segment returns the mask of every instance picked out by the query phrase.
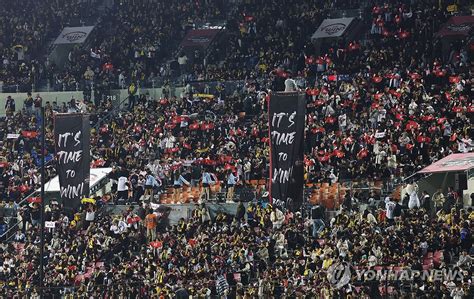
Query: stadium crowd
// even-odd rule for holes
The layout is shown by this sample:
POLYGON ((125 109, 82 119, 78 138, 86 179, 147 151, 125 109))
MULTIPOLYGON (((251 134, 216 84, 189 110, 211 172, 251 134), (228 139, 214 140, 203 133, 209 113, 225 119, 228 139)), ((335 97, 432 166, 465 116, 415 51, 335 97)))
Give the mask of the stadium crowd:
POLYGON ((96 12, 90 8, 96 6, 98 1, 94 0, 86 1, 77 0, 64 3, 60 1, 51 0, 39 1, 22 0, 13 2, 4 7, 0 15, 1 56, 2 62, 0 69, 0 79, 7 91, 14 92, 18 90, 31 90, 32 83, 38 87, 40 80, 52 77, 58 70, 58 66, 46 59, 45 45, 57 36, 65 26, 81 26, 86 18, 92 17, 96 12))
MULTIPOLYGON (((474 145, 471 137, 473 77, 470 65, 472 54, 464 40, 452 43, 448 52, 442 50, 441 42, 433 37, 439 26, 447 20, 448 14, 427 2, 397 1, 371 7, 373 21, 366 40, 335 43, 318 54, 307 38, 325 16, 323 10, 336 7, 357 8, 361 1, 326 1, 324 9, 305 1, 297 1, 284 13, 280 10, 285 1, 248 1, 240 6, 229 25, 230 40, 226 48, 210 55, 209 63, 198 60, 188 67, 187 79, 244 80, 244 86, 228 91, 223 84, 210 91, 212 97, 195 96, 198 91, 188 84, 179 96, 167 91, 161 100, 137 91, 136 86, 156 77, 166 78, 167 72, 159 60, 174 47, 165 48, 183 36, 187 24, 216 17, 223 8, 220 1, 197 1, 190 4, 151 2, 135 3, 124 1, 121 8, 111 11, 98 26, 104 34, 96 36, 97 46, 90 51, 75 49, 70 53, 66 72, 53 75, 57 89, 80 82, 129 88, 128 109, 113 116, 105 122, 96 122, 112 109, 110 101, 98 99, 92 104, 87 98, 60 106, 36 95, 6 100, 7 117, 1 120, 1 200, 21 214, 23 226, 14 238, 19 245, 2 245, 0 280, 8 297, 25 291, 34 298, 39 292, 34 287, 38 281, 38 204, 21 208, 14 205, 39 185, 39 107, 46 106, 47 160, 51 160, 53 151, 53 117, 55 112, 90 112, 95 125, 91 135, 93 166, 114 166, 111 178, 117 182, 115 198, 136 203, 150 189, 160 192, 166 187, 223 182, 230 186, 268 177, 268 127, 266 119, 267 97, 261 90, 283 90, 292 79, 307 95, 305 176, 308 183, 341 180, 392 180, 405 177, 451 153, 472 151, 474 145), (159 35, 148 28, 161 28, 159 35), (165 17, 155 18, 158 10, 165 17)), ((79 296, 127 297, 131 293, 143 297, 191 294, 212 297, 227 290, 235 297, 320 297, 351 296, 376 298, 388 290, 395 298, 409 292, 418 297, 473 297, 467 278, 472 276, 472 211, 447 207, 433 218, 425 209, 407 210, 393 215, 391 209, 397 205, 389 200, 379 210, 351 211, 350 205, 332 220, 276 211, 264 201, 246 208, 241 205, 236 216, 220 215, 211 220, 205 205, 195 209, 194 218, 172 227, 157 222, 147 205, 113 218, 99 213, 94 205, 87 207, 74 220, 56 205, 49 207, 48 220, 56 221, 56 230, 48 232, 47 285, 54 294, 73 292, 79 296), (413 269, 459 267, 468 272, 465 281, 439 283, 419 281, 408 290, 398 283, 388 282, 388 289, 379 282, 359 281, 337 289, 325 278, 332 263, 349 263, 354 267, 404 267, 413 269), (78 286, 68 290, 64 285, 78 286)), ((6 18, 12 11, 6 10, 1 20, 4 50, 0 81, 31 83, 33 73, 43 68, 23 66, 21 56, 31 54, 58 25, 51 24, 45 27, 34 19, 6 18)), ((50 8, 34 6, 45 14, 36 16, 64 23, 60 16, 53 18, 55 0, 50 8)), ((48 178, 54 176, 54 167, 49 167, 48 178)))
MULTIPOLYGON (((98 212, 92 204, 85 204, 83 210, 70 219, 62 213, 61 207, 54 203, 46 209, 46 219, 57 224, 46 233, 46 296, 102 297, 127 298, 131 296, 167 298, 175 298, 228 296, 232 298, 329 298, 342 297, 379 298, 387 293, 393 298, 434 297, 472 298, 472 224, 474 216, 472 209, 439 210, 436 217, 430 217, 424 209, 409 209, 386 199, 381 207, 362 211, 345 209, 332 219, 325 219, 324 210, 318 206, 313 209, 310 218, 302 217, 301 213, 282 212, 263 201, 251 203, 246 207, 240 203, 235 216, 219 213, 212 218, 206 205, 196 205, 191 220, 180 219, 178 225, 166 226, 165 213, 155 211, 147 204, 112 217, 98 212), (436 278, 380 281, 357 275, 356 269, 390 269, 396 271, 415 271, 439 269, 461 271, 459 276, 436 278), (331 278, 332 265, 351 265, 351 280, 339 286, 331 278), (324 224, 313 230, 313 222, 324 220, 324 224)), ((38 281, 38 247, 39 239, 37 222, 27 221, 14 237, 15 243, 2 244, 1 252, 0 278, 2 293, 8 296, 29 294, 35 299, 39 292, 34 286, 38 281)))

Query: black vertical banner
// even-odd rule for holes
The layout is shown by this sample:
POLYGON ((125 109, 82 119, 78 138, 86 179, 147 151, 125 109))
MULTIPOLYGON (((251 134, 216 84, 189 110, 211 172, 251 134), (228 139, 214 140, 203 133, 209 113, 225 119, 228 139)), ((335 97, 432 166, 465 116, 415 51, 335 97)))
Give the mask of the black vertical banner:
POLYGON ((278 207, 285 208, 295 211, 301 207, 303 198, 304 176, 303 159, 304 161, 304 135, 306 103, 304 94, 296 92, 279 92, 271 94, 269 102, 269 137, 271 141, 270 150, 270 197, 273 205, 278 207))
POLYGON ((56 114, 55 119, 55 129, 54 127, 57 167, 57 172, 59 177, 60 189, 60 197, 66 209, 73 210, 78 208, 83 197, 89 196, 90 170, 90 130, 89 115, 83 114, 56 114))

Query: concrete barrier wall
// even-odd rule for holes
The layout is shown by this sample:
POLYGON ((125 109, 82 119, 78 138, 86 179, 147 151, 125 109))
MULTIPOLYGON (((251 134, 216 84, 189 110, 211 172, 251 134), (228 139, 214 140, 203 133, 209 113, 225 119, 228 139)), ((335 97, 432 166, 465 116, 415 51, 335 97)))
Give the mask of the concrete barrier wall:
MULTIPOLYGON (((55 101, 60 105, 66 102, 68 102, 73 98, 78 100, 83 98, 83 91, 67 91, 65 92, 39 92, 39 93, 43 100, 44 105, 48 100, 51 104, 55 101)), ((15 101, 16 111, 22 110, 24 101, 27 97, 27 93, 0 93, 0 116, 5 116, 5 103, 8 96, 11 96, 15 101)), ((34 99, 37 93, 32 93, 34 99)))
MULTIPOLYGON (((63 92, 36 92, 32 93, 33 98, 39 93, 43 100, 43 104, 49 101, 52 104, 55 100, 59 106, 70 101, 73 98, 77 100, 83 99, 83 91, 65 91, 63 92)), ((16 111, 21 110, 23 107, 24 100, 27 98, 27 93, 0 93, 0 116, 5 116, 5 107, 6 97, 11 96, 15 101, 16 107, 16 111)), ((148 89, 142 88, 138 90, 138 94, 144 94, 148 93, 152 98, 159 99, 162 97, 162 88, 148 89)), ((112 95, 116 95, 116 101, 113 103, 119 103, 128 97, 128 93, 127 89, 122 89, 120 90, 113 90, 109 93, 112 95)), ((172 89, 172 95, 179 96, 183 90, 182 86, 172 89)))
MULTIPOLYGON (((192 211, 198 206, 195 204, 182 204, 170 205, 166 204, 162 206, 165 206, 171 208, 168 218, 170 225, 176 225, 181 218, 188 219, 192 216, 192 211)), ((231 215, 235 215, 237 211, 238 203, 209 203, 206 204, 211 218, 214 219, 219 212, 223 212, 231 215)), ((131 206, 123 205, 111 205, 106 207, 106 212, 114 215, 121 214, 131 206)), ((244 203, 245 207, 247 207, 247 203, 244 203)))

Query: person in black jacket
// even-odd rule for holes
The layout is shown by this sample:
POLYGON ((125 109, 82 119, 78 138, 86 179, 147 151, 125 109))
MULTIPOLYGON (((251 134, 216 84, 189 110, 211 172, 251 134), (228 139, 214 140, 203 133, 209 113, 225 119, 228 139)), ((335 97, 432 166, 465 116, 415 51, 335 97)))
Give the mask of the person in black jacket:
POLYGON ((236 216, 235 216, 237 220, 238 221, 240 222, 244 220, 246 210, 244 205, 241 200, 237 208, 236 216))
POLYGON ((324 211, 322 206, 318 204, 314 206, 313 206, 311 210, 311 218, 313 222, 312 229, 312 234, 313 238, 318 238, 318 235, 322 232, 325 227, 325 224, 323 220, 324 218, 324 211))

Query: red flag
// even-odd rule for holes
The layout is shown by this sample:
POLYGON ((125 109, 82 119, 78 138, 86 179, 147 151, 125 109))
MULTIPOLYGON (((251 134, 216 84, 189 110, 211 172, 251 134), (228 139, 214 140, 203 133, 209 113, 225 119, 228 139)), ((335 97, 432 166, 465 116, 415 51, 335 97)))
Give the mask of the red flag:
POLYGON ((127 223, 132 224, 142 221, 140 220, 142 219, 138 216, 134 216, 136 217, 132 217, 127 220, 127 223))
POLYGON ((30 203, 41 203, 41 198, 39 197, 31 197, 26 200, 30 203))
POLYGON ((445 96, 448 101, 450 101, 452 98, 451 94, 449 92, 445 92, 445 96))
POLYGON ((321 106, 325 104, 325 101, 321 99, 317 100, 313 103, 317 106, 321 106))
POLYGON ((400 39, 405 39, 409 37, 410 33, 406 31, 401 31, 399 35, 400 39))
POLYGON ((380 76, 375 76, 372 78, 373 82, 378 83, 380 83, 381 82, 383 78, 380 76))
POLYGON ((23 131, 21 132, 23 137, 28 138, 36 138, 38 134, 38 132, 34 131, 23 131))
POLYGON ((163 246, 162 242, 158 241, 152 241, 154 242, 150 242, 150 246, 154 248, 161 248, 163 246))
POLYGON ((189 127, 190 130, 196 130, 200 128, 198 127, 200 127, 198 123, 192 123, 194 124, 190 124, 189 127))
POLYGON ((417 73, 411 73, 410 75, 411 79, 416 80, 420 79, 421 77, 421 75, 417 73))
POLYGON ((162 128, 157 126, 154 128, 154 133, 157 134, 162 133, 162 128))
POLYGON ((175 116, 172 118, 172 122, 175 124, 177 124, 181 123, 182 120, 180 116, 175 116))
POLYGON ((330 158, 331 157, 327 154, 323 155, 325 156, 319 156, 319 161, 322 162, 327 162, 330 158))
POLYGON ((449 78, 449 82, 452 83, 458 83, 460 81, 460 77, 458 76, 450 76, 449 78))
POLYGON ((326 117, 325 122, 329 124, 333 124, 336 120, 336 118, 332 117, 326 117))
POLYGON ((404 115, 400 113, 396 113, 395 118, 398 120, 403 121, 404 117, 404 115))
POLYGON ((337 157, 338 158, 343 158, 345 156, 344 152, 341 151, 336 149, 336 150, 333 151, 333 155, 337 157))
POLYGON ((358 152, 357 156, 359 160, 362 159, 366 158, 368 155, 368 150, 364 148, 362 149, 358 152))

